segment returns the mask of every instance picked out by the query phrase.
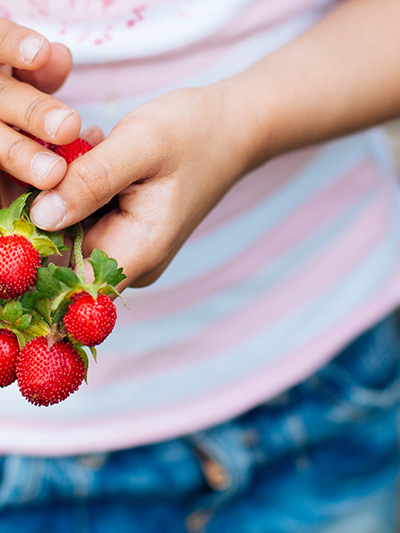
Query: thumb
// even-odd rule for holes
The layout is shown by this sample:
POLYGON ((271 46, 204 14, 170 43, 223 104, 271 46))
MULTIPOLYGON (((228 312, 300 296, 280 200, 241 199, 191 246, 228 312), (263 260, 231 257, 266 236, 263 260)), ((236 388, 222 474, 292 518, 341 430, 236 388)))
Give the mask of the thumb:
POLYGON ((159 167, 160 157, 162 150, 158 151, 154 140, 144 133, 144 128, 132 121, 124 120, 112 131, 110 135, 91 150, 70 164, 64 178, 54 189, 42 192, 35 200, 32 206, 30 214, 32 221, 40 228, 46 230, 58 230, 69 226, 84 219, 104 205, 132 182, 154 175, 159 167))

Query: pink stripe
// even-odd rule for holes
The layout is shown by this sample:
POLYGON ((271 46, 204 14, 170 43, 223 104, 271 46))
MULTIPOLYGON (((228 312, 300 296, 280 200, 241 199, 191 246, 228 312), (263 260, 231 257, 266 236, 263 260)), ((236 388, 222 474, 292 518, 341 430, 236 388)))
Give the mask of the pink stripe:
MULTIPOLYGON (((292 16, 304 11, 316 3, 312 0, 282 0, 277 3, 273 1, 257 0, 245 7, 233 21, 227 21, 227 25, 216 33, 193 44, 189 44, 183 48, 147 58, 102 65, 78 67, 72 72, 65 86, 59 93, 59 97, 73 106, 95 104, 127 98, 132 98, 157 91, 178 83, 214 65, 237 44, 266 31, 292 16), (112 88, 110 89, 110 79, 112 79, 112 88)), ((149 20, 150 30, 151 32, 151 20, 149 20)))
POLYGON ((377 202, 362 216, 358 218, 356 222, 346 234, 330 244, 329 248, 321 253, 317 261, 318 267, 312 268, 307 264, 301 267, 293 276, 257 298, 234 314, 225 318, 207 329, 180 343, 144 354, 141 358, 136 355, 134 363, 131 358, 114 355, 106 359, 103 365, 91 366, 91 387, 107 386, 115 382, 129 381, 172 371, 176 368, 183 368, 212 357, 218 357, 218 353, 231 349, 276 323, 331 287, 355 268, 386 235, 390 221, 390 202, 393 192, 387 185, 386 189, 377 202), (368 227, 368 236, 364 231, 368 227))
POLYGON ((223 225, 228 223, 258 205, 264 200, 286 186, 289 182, 294 181, 310 162, 324 151, 320 145, 286 154, 273 160, 242 178, 225 196, 218 204, 218 208, 213 210, 199 226, 188 241, 192 242, 205 237, 223 225))
MULTIPOLYGON (((195 305, 221 291, 242 282, 266 267, 271 262, 308 237, 313 230, 316 221, 321 224, 340 216, 341 212, 376 187, 380 179, 372 163, 367 159, 314 196, 307 202, 285 219, 284 223, 267 234, 236 256, 227 264, 225 263, 212 272, 165 290, 141 295, 141 291, 128 292, 126 296, 129 310, 119 304, 118 313, 118 322, 120 326, 137 322, 156 319, 195 305)), ((268 166, 263 171, 268 173, 268 166)))
POLYGON ((0 420, 3 435, 16 433, 17 439, 8 445, 0 444, 0 454, 17 453, 44 456, 51 456, 123 449, 173 438, 206 428, 237 416, 256 406, 265 402, 304 379, 323 366, 350 341, 396 308, 400 300, 400 265, 398 264, 385 285, 366 302, 317 338, 276 364, 260 370, 236 383, 203 396, 177 405, 148 411, 138 414, 112 415, 96 419, 92 417, 86 421, 60 422, 58 428, 55 420, 0 420), (36 446, 32 444, 38 434, 41 442, 36 446))

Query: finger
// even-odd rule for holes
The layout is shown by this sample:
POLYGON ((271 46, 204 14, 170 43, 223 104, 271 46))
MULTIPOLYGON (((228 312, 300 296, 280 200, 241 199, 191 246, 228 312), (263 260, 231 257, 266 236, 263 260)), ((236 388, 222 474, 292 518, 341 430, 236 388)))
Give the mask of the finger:
POLYGON ((58 184, 65 174, 67 166, 64 159, 28 137, 0 122, 0 168, 22 181, 41 189, 48 189, 53 187, 58 184))
POLYGON ((2 96, 0 100, 0 117, 3 122, 16 126, 46 141, 57 144, 65 144, 74 140, 79 134, 81 122, 78 113, 73 109, 54 97, 44 94, 28 84, 22 83, 1 73, 0 74, 0 92, 2 96))
POLYGON ((82 220, 107 203, 117 194, 128 185, 136 180, 155 176, 159 170, 162 157, 165 152, 164 147, 160 147, 156 136, 145 128, 135 125, 128 126, 127 121, 121 124, 101 143, 69 165, 67 173, 61 183, 53 191, 44 192, 36 198, 31 210, 31 216, 37 226, 43 229, 52 230, 63 228, 82 220))
POLYGON ((18 25, 13 22, 6 19, 0 19, 0 62, 21 69, 34 70, 43 66, 49 59, 51 52, 50 43, 39 33, 27 28, 18 25))
MULTIPOLYGON (((191 207, 184 208, 182 200, 180 180, 171 175, 166 177, 133 184, 119 194, 119 204, 104 216, 91 227, 85 229, 83 248, 84 255, 88 258, 95 247, 102 249, 111 257, 115 258, 127 277, 120 287, 132 286, 139 287, 148 285, 156 280, 168 265, 204 215, 193 217, 191 207)), ((189 199, 188 204, 193 205, 189 199)))
POLYGON ((118 210, 109 213, 85 233, 83 244, 83 252, 85 257, 89 257, 95 247, 102 250, 110 257, 116 259, 118 266, 123 268, 126 278, 116 289, 120 291, 129 286, 141 287, 148 285, 157 279, 169 263, 174 254, 166 254, 159 238, 156 243, 153 235, 147 226, 138 221, 134 224, 118 210))
POLYGON ((81 138, 88 142, 91 146, 95 146, 104 140, 104 134, 101 129, 97 126, 91 126, 91 127, 80 133, 80 138, 81 138))
POLYGON ((70 72, 72 67, 72 58, 71 53, 67 47, 59 43, 51 43, 51 54, 46 64, 36 70, 14 69, 13 73, 14 77, 20 81, 28 83, 43 92, 50 94, 54 92, 60 88, 66 79, 70 72))

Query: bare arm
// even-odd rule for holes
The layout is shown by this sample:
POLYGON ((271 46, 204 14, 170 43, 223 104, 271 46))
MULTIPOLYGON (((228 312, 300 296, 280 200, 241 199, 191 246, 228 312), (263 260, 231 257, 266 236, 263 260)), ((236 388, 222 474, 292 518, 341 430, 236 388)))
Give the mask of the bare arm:
POLYGON ((245 148, 248 152, 247 156, 253 165, 282 152, 346 134, 384 121, 400 114, 400 2, 396 0, 347 0, 319 23, 296 39, 241 74, 227 81, 240 109, 249 117, 249 142, 245 148))

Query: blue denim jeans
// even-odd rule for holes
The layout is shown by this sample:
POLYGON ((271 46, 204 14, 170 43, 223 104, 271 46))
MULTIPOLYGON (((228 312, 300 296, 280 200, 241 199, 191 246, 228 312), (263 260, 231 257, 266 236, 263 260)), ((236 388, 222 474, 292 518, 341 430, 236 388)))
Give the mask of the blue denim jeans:
POLYGON ((319 372, 280 396, 234 420, 186 437, 124 451, 59 458, 36 458, 9 456, 0 458, 0 533, 181 533, 186 532, 225 533, 394 533, 396 529, 397 486, 399 465, 397 430, 400 390, 400 349, 398 328, 394 317, 389 317, 361 336, 319 372))

